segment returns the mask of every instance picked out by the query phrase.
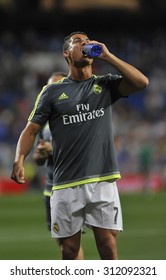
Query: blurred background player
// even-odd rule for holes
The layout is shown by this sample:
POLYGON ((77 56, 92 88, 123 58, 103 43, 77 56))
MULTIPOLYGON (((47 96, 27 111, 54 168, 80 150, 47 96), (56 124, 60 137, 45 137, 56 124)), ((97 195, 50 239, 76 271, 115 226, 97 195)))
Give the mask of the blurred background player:
MULTIPOLYGON (((39 135, 36 148, 32 156, 37 165, 42 166, 40 165, 45 165, 45 171, 46 169, 45 176, 45 186, 43 191, 44 199, 46 214, 46 220, 49 232, 50 230, 51 232, 51 221, 50 200, 52 187, 53 175, 53 168, 52 163, 53 165, 52 149, 52 145, 51 143, 52 139, 48 123, 46 123, 46 124, 40 132, 39 135)), ((54 83, 59 81, 65 77, 66 77, 66 73, 62 72, 54 72, 50 77, 48 80, 48 84, 54 83)), ((79 251, 77 259, 81 260, 82 258, 83 260, 84 256, 82 247, 81 246, 79 251)))

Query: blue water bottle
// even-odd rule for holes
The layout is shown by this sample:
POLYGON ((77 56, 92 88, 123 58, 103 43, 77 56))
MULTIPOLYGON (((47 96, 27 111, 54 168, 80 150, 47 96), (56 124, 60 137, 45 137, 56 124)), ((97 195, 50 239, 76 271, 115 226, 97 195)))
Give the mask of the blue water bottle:
POLYGON ((100 45, 96 44, 89 44, 85 45, 85 46, 82 52, 83 54, 87 54, 87 56, 91 58, 98 57, 102 52, 102 47, 100 45))

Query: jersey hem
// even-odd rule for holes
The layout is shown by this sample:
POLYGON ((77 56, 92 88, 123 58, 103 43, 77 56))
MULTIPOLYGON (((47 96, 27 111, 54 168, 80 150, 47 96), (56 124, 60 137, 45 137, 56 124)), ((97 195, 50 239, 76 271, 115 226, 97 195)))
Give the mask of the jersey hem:
POLYGON ((52 187, 52 191, 56 190, 63 189, 71 187, 75 187, 81 185, 91 183, 105 181, 109 181, 109 180, 113 181, 117 181, 116 180, 121 178, 121 175, 119 174, 113 174, 115 175, 104 176, 102 177, 90 178, 78 181, 76 181, 69 183, 61 185, 55 185, 52 187))
POLYGON ((43 194, 44 196, 51 197, 51 191, 44 191, 43 194))

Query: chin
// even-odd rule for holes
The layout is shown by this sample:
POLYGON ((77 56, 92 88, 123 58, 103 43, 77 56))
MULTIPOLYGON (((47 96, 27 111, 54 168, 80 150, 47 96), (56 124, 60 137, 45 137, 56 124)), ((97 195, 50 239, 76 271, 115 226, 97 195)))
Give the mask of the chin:
POLYGON ((82 68, 92 64, 93 59, 87 58, 81 61, 75 61, 74 66, 75 64, 75 66, 80 68, 81 67, 82 68))

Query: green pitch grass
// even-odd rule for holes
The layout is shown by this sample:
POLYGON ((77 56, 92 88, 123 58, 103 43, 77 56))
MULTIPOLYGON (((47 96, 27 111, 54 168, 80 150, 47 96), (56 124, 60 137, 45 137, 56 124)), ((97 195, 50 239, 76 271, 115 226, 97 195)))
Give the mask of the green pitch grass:
MULTIPOLYGON (((42 194, 39 192, 29 192, 22 195, 0 196, 0 260, 52 260, 60 259, 59 250, 55 240, 51 238, 46 226, 45 219, 45 212, 42 194)), ((119 234, 118 245, 119 259, 124 260, 166 260, 166 192, 162 192, 158 193, 126 194, 120 194, 123 213, 124 227, 124 231, 119 234)), ((89 228, 86 233, 82 235, 82 245, 84 249, 85 259, 89 260, 92 259, 97 260, 99 257, 96 248, 92 232, 89 228)))

